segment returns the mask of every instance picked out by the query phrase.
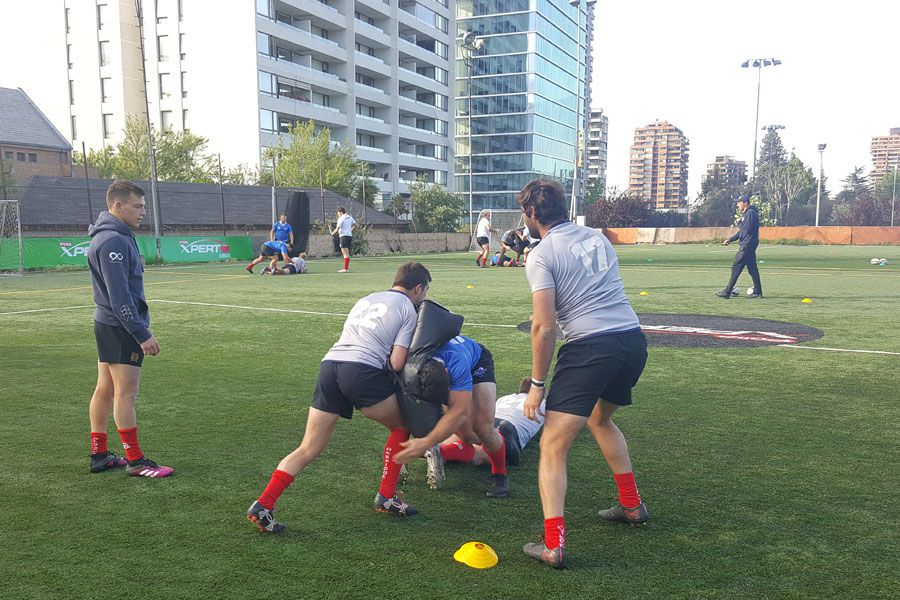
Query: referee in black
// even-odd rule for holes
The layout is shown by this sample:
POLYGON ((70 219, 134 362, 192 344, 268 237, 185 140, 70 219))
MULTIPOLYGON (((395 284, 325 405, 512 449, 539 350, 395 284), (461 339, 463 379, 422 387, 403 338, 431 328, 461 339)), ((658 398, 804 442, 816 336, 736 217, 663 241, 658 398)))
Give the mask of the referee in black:
POLYGON ((763 298, 756 256, 756 250, 759 244, 759 216, 756 208, 750 205, 749 195, 745 194, 736 199, 738 208, 742 214, 739 223, 739 231, 722 243, 726 246, 735 241, 739 242, 740 249, 736 254, 732 269, 731 279, 723 290, 716 292, 717 296, 729 300, 735 285, 745 266, 753 282, 753 293, 748 295, 748 298, 754 299, 763 298))

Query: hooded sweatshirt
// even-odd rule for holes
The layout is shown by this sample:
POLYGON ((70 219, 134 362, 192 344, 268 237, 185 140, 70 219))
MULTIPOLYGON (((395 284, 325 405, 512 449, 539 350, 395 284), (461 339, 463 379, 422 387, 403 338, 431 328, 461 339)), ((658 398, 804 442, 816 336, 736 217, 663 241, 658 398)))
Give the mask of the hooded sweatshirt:
POLYGON ((88 262, 92 278, 93 294, 96 307, 93 320, 103 324, 124 327, 140 344, 151 338, 149 311, 144 292, 142 276, 143 268, 135 237, 129 226, 104 210, 94 225, 89 227, 89 234, 92 238, 88 254, 88 262))

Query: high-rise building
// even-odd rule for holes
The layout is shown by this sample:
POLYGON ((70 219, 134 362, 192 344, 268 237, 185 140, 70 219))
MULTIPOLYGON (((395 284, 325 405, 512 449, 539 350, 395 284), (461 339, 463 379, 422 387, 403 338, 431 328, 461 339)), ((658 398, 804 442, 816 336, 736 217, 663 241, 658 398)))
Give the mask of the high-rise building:
POLYGON ((537 177, 559 178, 570 194, 575 166, 577 130, 583 132, 590 92, 590 36, 594 2, 578 2, 575 7, 566 0, 456 0, 457 32, 475 34, 481 46, 467 65, 465 46, 458 45, 456 76, 456 191, 468 194, 471 174, 473 209, 518 210, 515 194, 529 181, 537 177), (470 157, 473 170, 469 174, 470 157))
POLYGON ((714 162, 707 165, 707 171, 704 179, 714 179, 724 185, 733 186, 742 184, 747 181, 747 166, 745 161, 736 160, 733 156, 717 156, 714 162))
POLYGON ((871 147, 871 151, 873 166, 870 176, 870 182, 874 185, 889 173, 895 170, 900 170, 900 127, 890 129, 890 135, 873 137, 871 147))
POLYGON ((146 72, 146 103, 138 18, 131 0, 87 2, 64 0, 71 138, 95 148, 119 142, 127 117, 146 118, 148 106, 150 120, 158 129, 188 129, 209 139, 209 149, 220 153, 225 164, 259 165, 263 149, 273 147, 294 122, 312 120, 331 131, 332 139, 354 145, 357 158, 370 164, 384 198, 408 192, 408 183, 418 177, 445 185, 449 184, 450 154, 451 46, 454 23, 448 0, 266 0, 209 4, 179 0, 144 0, 142 21, 146 72))
POLYGON ((648 201, 657 210, 677 209, 685 206, 687 194, 688 174, 689 140, 680 129, 666 121, 657 121, 645 127, 636 129, 630 155, 629 192, 648 201))
POLYGON ((607 152, 608 140, 608 117, 600 110, 591 110, 589 119, 587 149, 587 178, 589 187, 598 184, 601 194, 605 193, 606 185, 607 152))

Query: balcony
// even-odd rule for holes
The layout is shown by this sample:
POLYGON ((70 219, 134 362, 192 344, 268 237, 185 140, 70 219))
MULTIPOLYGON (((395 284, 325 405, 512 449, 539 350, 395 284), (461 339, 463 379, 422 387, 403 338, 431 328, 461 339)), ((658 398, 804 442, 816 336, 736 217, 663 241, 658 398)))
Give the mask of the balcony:
POLYGON ((376 26, 368 23, 359 19, 354 19, 355 33, 380 45, 380 47, 392 47, 391 38, 383 30, 376 26))

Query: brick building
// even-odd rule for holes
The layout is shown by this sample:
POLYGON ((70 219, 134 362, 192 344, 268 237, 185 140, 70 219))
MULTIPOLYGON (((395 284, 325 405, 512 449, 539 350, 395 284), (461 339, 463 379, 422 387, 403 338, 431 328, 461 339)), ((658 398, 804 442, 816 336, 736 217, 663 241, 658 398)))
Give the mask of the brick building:
POLYGON ((68 177, 73 176, 72 155, 72 147, 65 137, 61 134, 21 88, 13 89, 0 87, 0 156, 3 160, 4 172, 20 183, 33 176, 68 177))

